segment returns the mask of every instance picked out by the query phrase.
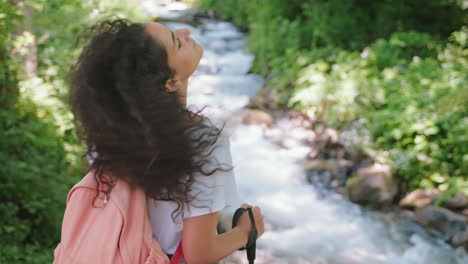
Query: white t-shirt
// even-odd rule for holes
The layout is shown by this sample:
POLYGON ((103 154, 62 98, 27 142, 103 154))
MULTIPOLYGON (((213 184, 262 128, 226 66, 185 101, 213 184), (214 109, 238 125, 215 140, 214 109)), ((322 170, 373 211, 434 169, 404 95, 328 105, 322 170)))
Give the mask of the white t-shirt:
MULTIPOLYGON (((226 172, 219 170, 209 176, 205 176, 200 173, 194 173, 195 180, 191 188, 192 190, 191 195, 197 195, 196 199, 190 204, 185 204, 183 213, 176 218, 175 224, 171 217, 171 213, 178 207, 175 201, 167 201, 157 200, 147 197, 148 213, 152 227, 153 236, 159 243, 163 251, 169 254, 174 254, 182 238, 183 224, 183 218, 198 216, 220 211, 228 207, 239 208, 241 205, 233 170, 226 172)), ((221 168, 228 168, 232 167, 232 159, 230 149, 230 134, 225 127, 217 140, 215 149, 210 156, 215 162, 205 165, 204 170, 208 172, 219 163, 221 168)), ((218 124, 214 124, 219 128, 218 124)))

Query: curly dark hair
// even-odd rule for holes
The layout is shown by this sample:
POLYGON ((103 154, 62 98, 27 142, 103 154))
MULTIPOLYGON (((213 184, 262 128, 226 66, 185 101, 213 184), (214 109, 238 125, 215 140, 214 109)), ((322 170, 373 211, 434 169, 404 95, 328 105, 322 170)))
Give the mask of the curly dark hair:
POLYGON ((215 148, 218 138, 224 127, 218 128, 210 122, 209 126, 199 114, 203 109, 195 113, 188 110, 175 93, 170 93, 165 90, 165 82, 176 74, 168 64, 168 56, 163 45, 147 33, 143 23, 134 23, 127 19, 107 19, 90 27, 77 38, 77 46, 86 41, 77 62, 71 67, 68 78, 70 86, 70 102, 79 138, 88 146, 83 156, 94 157, 87 171, 93 171, 98 188, 95 200, 98 196, 100 183, 108 196, 116 179, 124 180, 133 186, 142 187, 148 197, 161 200, 177 201, 177 209, 170 215, 175 219, 174 212, 180 214, 186 203, 191 203, 195 197, 190 194, 195 172, 208 176, 219 170, 228 171, 233 167, 227 168, 217 167, 207 172, 201 167, 212 162, 210 156, 215 148), (103 175, 112 175, 111 179, 103 175))

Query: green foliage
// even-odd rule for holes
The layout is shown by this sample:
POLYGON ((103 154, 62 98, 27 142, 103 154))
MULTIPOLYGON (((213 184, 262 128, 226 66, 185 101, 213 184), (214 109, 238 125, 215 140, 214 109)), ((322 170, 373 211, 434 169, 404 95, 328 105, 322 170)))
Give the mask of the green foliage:
MULTIPOLYGON (((76 58, 79 51, 74 46, 75 39, 82 30, 87 26, 106 16, 123 17, 134 19, 145 19, 132 1, 128 0, 123 1, 97 0, 80 1, 72 0, 35 0, 30 3, 34 8, 34 16, 35 38, 39 39, 44 36, 49 36, 44 42, 40 43, 38 53, 39 59, 39 76, 44 79, 44 82, 52 83, 56 80, 62 80, 70 65, 76 58)), ((59 93, 64 93, 64 88, 62 83, 54 84, 59 93)))
POLYGON ((67 89, 64 80, 70 64, 74 62, 80 50, 74 45, 78 33, 98 20, 109 16, 124 17, 142 21, 147 19, 131 0, 120 1, 100 0, 34 0, 16 1, 0 0, 0 164, 0 245, 0 263, 51 263, 53 259, 53 250, 59 242, 62 218, 64 212, 66 196, 70 188, 82 177, 84 162, 81 156, 83 149, 74 132, 73 118, 66 103, 67 89), (37 69, 33 72, 34 76, 26 77, 23 62, 24 56, 34 57, 37 62, 37 69))
POLYGON ((202 8, 208 8, 218 10, 223 10, 220 14, 222 19, 227 20, 232 20, 237 25, 242 28, 246 28, 248 25, 248 20, 247 20, 249 12, 248 12, 251 7, 251 2, 253 1, 247 0, 227 0, 223 1, 211 0, 205 0, 198 3, 202 8))
POLYGON ((13 5, 9 4, 8 0, 0 0, 0 107, 3 105, 7 105, 13 103, 16 99, 18 95, 17 85, 16 70, 15 65, 12 64, 9 56, 10 52, 10 48, 7 44, 11 37, 11 33, 15 27, 15 23, 20 17, 13 5))
MULTIPOLYGON (((356 52, 341 52, 333 63, 317 61, 307 66, 300 72, 297 89, 290 101, 290 105, 302 109, 312 110, 332 125, 339 127, 358 119, 364 122, 366 128, 374 138, 373 148, 381 149, 387 152, 396 172, 404 177, 411 188, 424 187, 441 187, 447 190, 450 178, 465 178, 468 170, 466 159, 468 158, 467 119, 468 92, 466 68, 468 68, 466 43, 451 42, 438 54, 434 54, 439 48, 426 34, 412 33, 396 33, 388 40, 381 39, 360 54, 356 52)), ((466 27, 463 31, 455 32, 451 39, 466 33, 466 27)))
POLYGON ((233 0, 227 1, 199 0, 203 8, 216 10, 225 18, 249 30, 248 46, 256 56, 252 70, 268 77, 265 89, 270 89, 280 97, 279 103, 316 116, 321 120, 339 128, 357 121, 362 125, 363 134, 370 135, 373 139, 369 146, 360 146, 372 155, 384 156, 398 174, 402 176, 411 189, 422 187, 428 188, 437 187, 443 190, 468 191, 466 170, 468 172, 467 112, 468 98, 467 71, 467 27, 462 27, 466 22, 467 1, 445 0, 386 0, 382 1, 362 0, 340 1, 336 0, 292 1, 233 0))
POLYGON ((65 151, 63 145, 63 137, 57 133, 57 127, 49 121, 40 119, 37 114, 37 110, 34 103, 27 102, 18 102, 10 108, 0 110, 0 130, 2 134, 0 141, 0 179, 1 183, 0 188, 0 216, 0 238, 0 263, 52 263, 52 251, 60 237, 61 220, 65 207, 65 201, 68 190, 77 179, 70 177, 70 165, 65 158, 65 151))
POLYGON ((200 7, 218 11, 223 19, 231 20, 237 25, 250 31, 249 45, 253 52, 257 55, 254 69, 261 73, 263 69, 272 68, 271 59, 284 55, 285 48, 292 48, 306 51, 311 49, 337 47, 349 50, 360 50, 372 43, 379 38, 387 38, 395 32, 407 32, 412 31, 425 32, 436 37, 447 37, 450 33, 459 28, 466 22, 463 8, 464 2, 448 0, 415 0, 410 2, 403 0, 386 0, 382 1, 364 0, 316 0, 312 1, 292 0, 287 1, 279 0, 227 0, 223 1, 209 0, 198 0, 200 7))
POLYGON ((411 31, 424 32, 439 36, 448 36, 452 31, 461 27, 464 23, 465 18, 462 8, 455 1, 439 0, 415 0, 410 2, 402 0, 386 0, 382 1, 362 0, 341 1, 337 0, 317 0, 315 1, 305 1, 302 7, 302 14, 304 18, 304 27, 308 28, 312 46, 304 46, 310 48, 332 45, 341 47, 345 49, 359 50, 380 38, 386 38, 395 32, 404 32, 411 31))
POLYGON ((16 8, 22 12, 30 6, 33 10, 32 20, 34 32, 25 32, 16 36, 12 41, 14 51, 20 54, 31 41, 37 43, 37 72, 33 78, 24 78, 20 71, 21 81, 19 85, 23 95, 40 104, 42 109, 53 114, 62 132, 73 128, 71 121, 71 116, 66 105, 67 89, 64 80, 71 64, 75 61, 80 51, 75 45, 75 41, 78 35, 88 26, 105 17, 125 17, 135 20, 142 20, 147 19, 131 0, 120 1, 98 0, 77 1, 73 0, 38 0, 28 1, 16 8))
POLYGON ((378 68, 382 70, 387 67, 392 67, 392 66, 405 64, 416 58, 436 58, 440 47, 440 42, 427 33, 421 33, 412 31, 410 32, 397 32, 392 34, 388 40, 384 39, 378 39, 372 46, 370 57, 374 60, 373 63, 377 63, 378 68))

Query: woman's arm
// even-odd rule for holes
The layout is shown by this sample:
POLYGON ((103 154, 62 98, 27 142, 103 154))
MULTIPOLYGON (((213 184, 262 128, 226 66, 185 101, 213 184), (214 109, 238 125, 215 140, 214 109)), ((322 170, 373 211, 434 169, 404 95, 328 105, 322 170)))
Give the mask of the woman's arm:
POLYGON ((246 245, 248 238, 248 234, 239 227, 234 228, 233 230, 219 235, 216 233, 218 220, 219 212, 216 212, 208 214, 194 217, 184 218, 184 228, 182 240, 182 246, 184 254, 184 257, 188 264, 201 264, 214 263, 222 259, 238 249, 246 245))

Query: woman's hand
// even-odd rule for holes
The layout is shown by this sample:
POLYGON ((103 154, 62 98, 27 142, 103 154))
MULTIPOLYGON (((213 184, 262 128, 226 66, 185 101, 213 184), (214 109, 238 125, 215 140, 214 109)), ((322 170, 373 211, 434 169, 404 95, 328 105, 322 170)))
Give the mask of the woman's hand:
MULTIPOLYGON (((253 206, 246 204, 242 204, 241 208, 252 208, 252 212, 254 216, 256 228, 257 230, 257 240, 264 232, 264 218, 259 207, 257 206, 253 206)), ((246 210, 240 217, 237 223, 237 227, 244 232, 246 239, 246 244, 252 228, 252 225, 250 219, 249 214, 246 210)))

